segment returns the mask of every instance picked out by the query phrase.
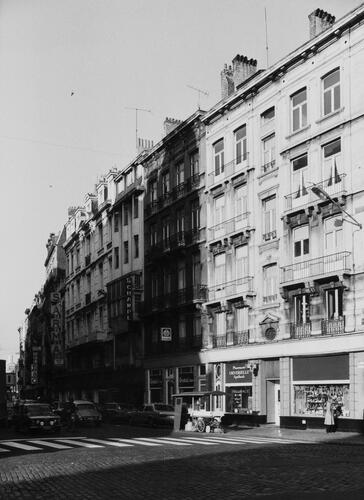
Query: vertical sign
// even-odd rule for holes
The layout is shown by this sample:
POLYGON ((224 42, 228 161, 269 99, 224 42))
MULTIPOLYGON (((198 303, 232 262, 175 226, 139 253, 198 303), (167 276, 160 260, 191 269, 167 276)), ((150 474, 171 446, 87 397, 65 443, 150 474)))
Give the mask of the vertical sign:
POLYGON ((61 297, 59 292, 53 292, 50 297, 51 301, 51 349, 53 360, 55 366, 63 366, 64 362, 63 355, 63 351, 61 331, 61 297))
POLYGON ((132 279, 133 278, 129 277, 126 280, 126 318, 127 320, 131 320, 133 319, 132 300, 132 279))

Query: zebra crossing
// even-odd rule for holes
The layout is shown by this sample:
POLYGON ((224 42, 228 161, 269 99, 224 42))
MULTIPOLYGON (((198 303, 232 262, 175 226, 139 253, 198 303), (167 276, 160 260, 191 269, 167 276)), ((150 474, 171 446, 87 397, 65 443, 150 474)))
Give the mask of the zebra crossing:
POLYGON ((270 445, 307 444, 307 441, 282 438, 249 436, 238 436, 214 435, 210 434, 202 437, 190 435, 184 436, 142 437, 125 438, 121 437, 100 438, 82 437, 68 437, 25 439, 19 439, 0 441, 0 454, 15 452, 31 452, 68 450, 74 448, 80 448, 95 449, 109 447, 123 448, 140 447, 156 447, 167 446, 187 447, 199 445, 208 447, 226 445, 242 446, 247 445, 270 445))

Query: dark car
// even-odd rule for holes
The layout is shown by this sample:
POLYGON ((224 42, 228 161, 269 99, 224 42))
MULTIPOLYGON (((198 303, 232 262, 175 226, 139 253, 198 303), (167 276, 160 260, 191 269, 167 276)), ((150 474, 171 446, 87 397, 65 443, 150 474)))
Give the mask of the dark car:
POLYGON ((102 416, 93 402, 89 401, 81 400, 74 400, 75 414, 75 424, 93 424, 99 426, 102 422, 102 416))
POLYGON ((15 426, 16 430, 28 432, 33 430, 50 431, 58 432, 61 427, 60 417, 53 412, 49 404, 41 403, 24 403, 17 405, 14 409, 13 422, 15 426))
POLYGON ((112 402, 102 404, 101 411, 104 420, 113 423, 125 422, 129 423, 131 416, 136 409, 131 404, 112 402))
POLYGON ((142 409, 133 413, 131 417, 131 423, 136 424, 156 426, 173 426, 174 422, 174 407, 171 405, 163 403, 152 403, 144 405, 142 409))

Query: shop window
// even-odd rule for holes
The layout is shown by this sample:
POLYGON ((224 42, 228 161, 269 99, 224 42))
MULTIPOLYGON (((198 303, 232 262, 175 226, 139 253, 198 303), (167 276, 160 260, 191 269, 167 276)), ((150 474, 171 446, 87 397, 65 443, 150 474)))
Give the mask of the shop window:
POLYGON ((294 415, 300 415, 317 416, 324 417, 324 412, 325 404, 328 398, 330 397, 335 407, 340 405, 343 417, 349 417, 349 384, 307 384, 305 385, 294 385, 294 415))
POLYGON ((248 386, 225 387, 226 397, 226 411, 232 413, 250 413, 252 410, 252 385, 248 386))

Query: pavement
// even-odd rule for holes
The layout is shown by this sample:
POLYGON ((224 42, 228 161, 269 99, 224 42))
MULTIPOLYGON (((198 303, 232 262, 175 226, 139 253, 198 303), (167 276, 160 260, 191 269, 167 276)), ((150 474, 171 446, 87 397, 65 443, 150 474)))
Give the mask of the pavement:
POLYGON ((101 499, 144 500, 200 500, 267 498, 276 500, 339 499, 364 499, 364 438, 361 434, 339 432, 329 435, 323 430, 303 430, 282 429, 269 425, 259 427, 229 428, 225 434, 186 432, 173 433, 170 429, 106 425, 99 428, 78 428, 74 431, 62 431, 61 435, 31 435, 13 434, 11 430, 0 430, 0 449, 8 450, 0 453, 0 499, 65 500, 97 500, 101 499))

